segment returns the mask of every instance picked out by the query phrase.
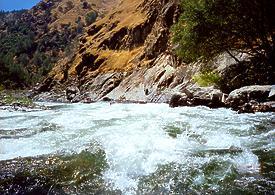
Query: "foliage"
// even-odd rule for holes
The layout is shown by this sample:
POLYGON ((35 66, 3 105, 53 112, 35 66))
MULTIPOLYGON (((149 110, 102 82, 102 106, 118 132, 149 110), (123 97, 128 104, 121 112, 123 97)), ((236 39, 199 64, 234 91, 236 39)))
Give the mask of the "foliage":
MULTIPOLYGON (((10 17, 6 17, 5 12, 1 16, 5 24, 6 32, 1 32, 0 35, 0 83, 6 87, 4 88, 24 88, 32 83, 31 78, 31 74, 28 68, 30 58, 30 54, 35 50, 36 44, 34 38, 34 32, 31 26, 28 22, 22 20, 18 20, 19 17, 20 19, 26 10, 21 11, 16 11, 12 12, 10 17)), ((0 22, 0 26, 4 24, 0 22)))
POLYGON ((97 18, 98 14, 96 13, 98 12, 92 11, 88 13, 85 18, 86 24, 88 26, 95 22, 97 18))
POLYGON ((38 66, 38 71, 39 75, 44 76, 46 76, 49 71, 51 70, 52 66, 51 58, 44 53, 36 52, 33 57, 32 62, 37 68, 38 66))
MULTIPOLYGON (((24 94, 19 91, 7 91, 3 90, 3 91, 0 90, 1 91, 0 96, 0 102, 6 105, 21 104, 19 105, 28 106, 26 107, 34 106, 34 104, 32 100, 24 95, 24 94)), ((1 84, 0 86, 1 88, 1 84)))
POLYGON ((0 84, 0 92, 4 90, 5 88, 6 87, 2 84, 0 84))
MULTIPOLYGON (((79 19, 77 28, 71 28, 70 24, 64 25, 62 30, 57 30, 49 31, 48 24, 51 20, 51 13, 46 4, 41 3, 39 16, 44 19, 38 26, 37 23, 38 18, 33 14, 31 14, 25 10, 9 12, 0 11, 0 82, 6 89, 24 88, 28 87, 42 80, 48 73, 51 69, 53 65, 58 59, 67 47, 78 34, 82 33, 84 24, 79 19)), ((67 6, 71 7, 73 6, 72 2, 68 1, 67 6)))
POLYGON ((216 73, 212 71, 204 71, 194 76, 193 77, 192 79, 200 85, 200 86, 205 87, 213 85, 219 85, 221 79, 219 75, 216 73))
POLYGON ((231 55, 231 51, 238 51, 251 54, 251 55, 256 56, 270 64, 274 63, 275 31, 275 14, 274 16, 275 5, 274 0, 253 0, 249 1, 243 0, 182 0, 182 5, 183 11, 177 24, 173 28, 173 40, 177 45, 177 53, 187 62, 197 61, 199 59, 204 60, 208 60, 223 52, 227 52, 231 55))

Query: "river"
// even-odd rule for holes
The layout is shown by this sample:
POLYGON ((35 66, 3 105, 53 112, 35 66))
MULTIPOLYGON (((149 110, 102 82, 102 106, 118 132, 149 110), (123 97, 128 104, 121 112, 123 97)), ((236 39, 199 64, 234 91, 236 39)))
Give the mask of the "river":
POLYGON ((33 110, 28 112, 0 110, 0 194, 16 193, 21 194, 33 193, 46 194, 197 194, 202 193, 207 194, 250 193, 254 194, 261 193, 273 194, 275 186, 275 115, 271 113, 240 114, 228 109, 211 109, 204 107, 191 107, 171 108, 166 104, 113 104, 105 103, 83 104, 72 104, 42 103, 49 109, 43 110, 33 110))

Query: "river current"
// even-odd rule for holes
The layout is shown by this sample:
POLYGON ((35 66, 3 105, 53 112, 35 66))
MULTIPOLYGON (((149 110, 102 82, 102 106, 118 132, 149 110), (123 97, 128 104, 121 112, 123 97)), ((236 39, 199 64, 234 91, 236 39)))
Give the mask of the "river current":
POLYGON ((211 109, 204 107, 191 107, 171 108, 166 104, 113 104, 105 103, 83 104, 70 104, 42 103, 49 109, 43 110, 33 110, 28 112, 18 111, 0 110, 0 172, 0 194, 14 192, 23 193, 32 192, 33 186, 46 194, 170 194, 228 194, 249 193, 256 194, 260 193, 273 194, 275 185, 275 115, 271 113, 240 114, 228 109, 211 109), (18 177, 20 171, 25 173, 18 177), (16 181, 18 185, 14 186, 15 180, 19 177, 16 181), (43 180, 43 182, 34 182, 33 181, 43 180), (22 170, 27 166, 29 170, 22 170), (11 166, 14 162, 15 166, 11 166))

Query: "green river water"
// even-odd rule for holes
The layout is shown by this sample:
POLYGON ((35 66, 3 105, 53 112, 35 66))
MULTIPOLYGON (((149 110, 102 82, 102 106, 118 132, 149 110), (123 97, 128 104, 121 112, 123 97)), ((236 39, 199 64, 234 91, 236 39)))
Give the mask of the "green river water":
POLYGON ((11 111, 0 109, 0 194, 129 194, 275 194, 275 117, 274 113, 238 114, 231 110, 222 108, 213 110, 205 107, 194 107, 170 108, 165 104, 111 104, 105 103, 83 104, 68 104, 44 103, 48 110, 11 111))

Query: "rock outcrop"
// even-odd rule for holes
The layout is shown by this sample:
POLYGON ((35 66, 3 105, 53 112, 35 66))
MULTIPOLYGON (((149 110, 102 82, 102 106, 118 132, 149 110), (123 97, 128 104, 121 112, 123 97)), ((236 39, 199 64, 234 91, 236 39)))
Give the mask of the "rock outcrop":
MULTIPOLYGON (((202 64, 198 63, 192 64, 185 64, 174 55, 171 39, 170 27, 178 20, 180 12, 179 0, 120 0, 107 15, 89 27, 88 33, 80 39, 80 46, 77 52, 69 59, 64 60, 56 65, 51 72, 48 77, 39 88, 38 91, 44 92, 35 98, 42 99, 73 102, 81 101, 87 103, 101 100, 106 101, 129 102, 162 102, 169 103, 171 107, 204 105, 213 108, 224 106, 231 106, 238 111, 246 103, 253 99, 255 91, 251 92, 239 92, 232 92, 228 98, 226 93, 241 86, 239 82, 242 78, 236 79, 233 75, 229 74, 232 70, 237 71, 236 66, 236 58, 242 61, 248 61, 248 55, 238 54, 235 59, 227 55, 222 55, 213 60, 212 65, 220 75, 224 77, 222 91, 213 87, 201 87, 194 83, 192 77, 200 71, 202 64), (73 86, 74 90, 67 88, 73 86)), ((263 93, 265 96, 269 88, 259 87, 259 94, 260 89, 265 88, 263 93)), ((261 102, 257 98, 256 102, 261 102)), ((256 96, 260 97, 257 92, 256 96)))
POLYGON ((186 67, 179 67, 180 61, 171 53, 170 36, 170 28, 176 21, 179 15, 179 2, 175 0, 162 0, 158 1, 152 0, 147 1, 143 0, 122 0, 113 7, 113 11, 90 27, 86 35, 82 37, 79 51, 69 60, 61 62, 55 66, 39 90, 43 92, 51 92, 51 94, 61 94, 66 98, 66 87, 74 85, 80 89, 80 99, 88 99, 92 101, 99 100, 107 96, 112 99, 121 100, 119 99, 160 102, 168 102, 170 98, 165 96, 167 89, 172 89, 181 83, 186 73, 180 75, 186 67))
POLYGON ((247 112, 263 112, 274 111, 275 105, 275 100, 274 96, 270 96, 269 94, 271 93, 272 87, 271 85, 256 85, 252 86, 248 86, 237 89, 231 92, 228 97, 226 101, 227 106, 239 111, 240 113, 247 112))
POLYGON ((228 93, 236 89, 238 89, 244 86, 257 85, 267 85, 275 83, 275 73, 272 66, 268 66, 266 65, 258 59, 252 57, 247 54, 239 53, 234 53, 235 57, 240 61, 238 62, 226 54, 225 53, 223 58, 219 57, 214 63, 217 67, 217 71, 219 72, 221 80, 220 83, 220 88, 223 92, 228 93))
POLYGON ((270 85, 261 86, 259 85, 255 85, 253 86, 246 86, 235 90, 230 93, 226 101, 229 106, 233 108, 235 108, 239 106, 252 100, 259 102, 264 102, 268 100, 269 94, 271 90, 272 86, 270 85))
POLYGON ((224 100, 225 100, 224 96, 227 94, 224 94, 219 90, 212 87, 200 87, 196 85, 191 85, 193 86, 188 86, 184 88, 183 93, 177 93, 172 96, 169 103, 170 107, 189 106, 195 106, 202 105, 207 106, 211 108, 216 108, 225 106, 224 100))

